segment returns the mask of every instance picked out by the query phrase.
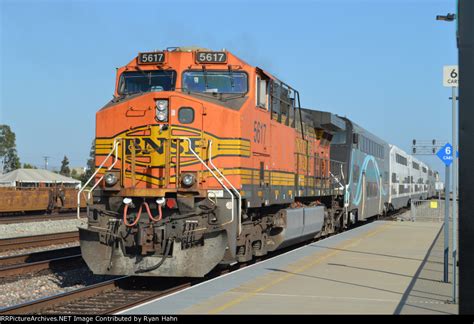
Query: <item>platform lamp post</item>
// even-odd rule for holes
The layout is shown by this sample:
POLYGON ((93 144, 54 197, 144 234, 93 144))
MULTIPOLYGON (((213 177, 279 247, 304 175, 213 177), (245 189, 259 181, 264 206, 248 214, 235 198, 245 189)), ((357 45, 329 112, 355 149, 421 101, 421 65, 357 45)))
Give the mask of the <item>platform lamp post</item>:
MULTIPOLYGON (((451 84, 452 92, 452 97, 450 98, 452 101, 452 142, 453 147, 452 152, 453 162, 452 175, 452 193, 453 197, 452 214, 453 221, 452 230, 452 247, 453 269, 453 282, 452 295, 453 303, 457 302, 456 294, 457 294, 456 280, 457 260, 457 189, 458 179, 457 174, 458 166, 458 162, 456 157, 457 153, 457 121, 456 102, 457 98, 456 93, 457 82, 459 77, 459 72, 453 70, 451 74, 455 73, 457 75, 451 75, 452 79, 456 79, 456 83, 451 84)), ((444 16, 440 15, 436 16, 436 20, 446 21, 451 22, 456 20, 456 14, 450 13, 444 16)), ((449 69, 453 67, 444 67, 449 69)), ((457 4, 455 8, 459 8, 457 4)), ((457 37, 457 30, 456 32, 456 39, 457 37)), ((448 86, 445 82, 445 86, 448 86)), ((446 80, 446 75, 444 79, 446 80)))

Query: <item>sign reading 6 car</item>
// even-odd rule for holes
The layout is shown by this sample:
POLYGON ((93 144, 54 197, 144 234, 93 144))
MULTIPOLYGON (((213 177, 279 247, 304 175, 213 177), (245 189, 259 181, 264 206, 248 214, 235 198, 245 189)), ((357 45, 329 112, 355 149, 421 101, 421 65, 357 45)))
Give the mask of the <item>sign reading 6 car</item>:
POLYGON ((163 63, 165 58, 165 54, 162 52, 146 52, 144 53, 139 53, 138 58, 139 64, 152 64, 163 63))
POLYGON ((453 65, 455 66, 444 66, 443 69, 443 86, 446 87, 458 87, 459 73, 459 69, 457 65, 453 65))

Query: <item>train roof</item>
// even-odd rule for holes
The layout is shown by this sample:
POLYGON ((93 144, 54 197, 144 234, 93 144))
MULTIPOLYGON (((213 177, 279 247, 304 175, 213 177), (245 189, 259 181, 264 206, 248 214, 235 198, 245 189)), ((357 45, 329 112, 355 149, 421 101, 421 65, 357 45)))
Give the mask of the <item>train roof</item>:
POLYGON ((342 131, 346 129, 346 125, 343 119, 332 113, 323 111, 320 111, 308 108, 301 108, 302 114, 302 118, 305 123, 317 128, 335 132, 342 131))
POLYGON ((356 132, 366 136, 372 139, 375 139, 380 144, 389 145, 389 143, 363 127, 356 123, 352 120, 346 117, 344 117, 337 115, 338 117, 343 119, 352 125, 352 127, 356 132))

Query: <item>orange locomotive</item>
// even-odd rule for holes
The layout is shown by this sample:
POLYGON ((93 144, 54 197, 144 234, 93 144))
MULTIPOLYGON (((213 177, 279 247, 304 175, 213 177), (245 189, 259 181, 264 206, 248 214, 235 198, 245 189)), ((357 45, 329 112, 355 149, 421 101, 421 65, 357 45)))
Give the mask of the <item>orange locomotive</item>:
POLYGON ((95 274, 202 277, 217 265, 241 262, 302 240, 336 231, 342 224, 340 166, 329 160, 331 133, 342 129, 345 123, 335 115, 300 108, 299 92, 260 68, 251 66, 228 51, 213 51, 195 48, 175 48, 162 51, 141 53, 125 66, 118 69, 114 99, 101 109, 96 116, 96 189, 90 209, 87 228, 80 229, 82 256, 95 274))

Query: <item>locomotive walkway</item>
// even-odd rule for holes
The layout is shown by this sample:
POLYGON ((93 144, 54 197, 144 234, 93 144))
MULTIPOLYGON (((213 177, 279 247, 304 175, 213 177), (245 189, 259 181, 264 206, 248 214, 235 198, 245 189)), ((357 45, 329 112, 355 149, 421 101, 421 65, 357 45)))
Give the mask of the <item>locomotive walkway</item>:
POLYGON ((458 305, 449 303, 451 295, 451 284, 442 282, 443 270, 442 256, 443 240, 442 223, 422 221, 412 222, 401 222, 377 221, 308 245, 273 258, 228 274, 165 297, 135 307, 123 312, 127 314, 326 314, 352 314, 356 313, 375 314, 458 314, 458 305))

